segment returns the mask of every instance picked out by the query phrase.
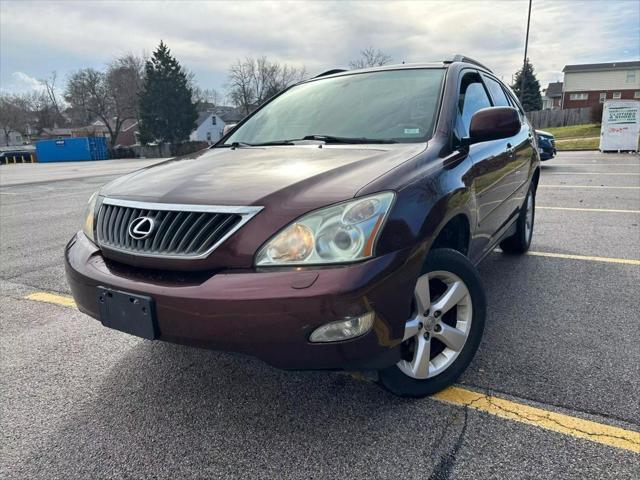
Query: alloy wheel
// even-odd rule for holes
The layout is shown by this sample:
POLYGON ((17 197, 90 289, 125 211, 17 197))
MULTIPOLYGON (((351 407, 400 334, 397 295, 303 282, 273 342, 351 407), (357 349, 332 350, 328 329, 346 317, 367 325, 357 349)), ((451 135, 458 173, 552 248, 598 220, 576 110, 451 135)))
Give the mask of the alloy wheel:
POLYGON ((403 348, 403 359, 397 363, 398 368, 409 377, 417 379, 431 378, 445 371, 457 358, 465 345, 471 329, 472 315, 472 301, 467 287, 463 281, 453 273, 445 271, 433 271, 419 277, 415 289, 415 315, 406 323, 403 348))

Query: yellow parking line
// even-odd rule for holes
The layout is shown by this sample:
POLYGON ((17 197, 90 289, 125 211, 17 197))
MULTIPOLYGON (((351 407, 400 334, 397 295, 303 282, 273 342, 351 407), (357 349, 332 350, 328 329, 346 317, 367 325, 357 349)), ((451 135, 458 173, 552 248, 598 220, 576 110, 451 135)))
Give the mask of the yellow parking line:
POLYGON ((528 251, 526 255, 545 257, 578 260, 599 262, 619 264, 634 265, 640 266, 640 260, 634 259, 613 258, 609 257, 587 256, 570 254, 566 254, 547 252, 528 251))
POLYGON ((552 172, 544 172, 543 175, 596 175, 600 176, 604 175, 615 176, 640 176, 640 173, 632 172, 581 172, 559 171, 552 172))
POLYGON ((67 307, 75 307, 76 305, 72 297, 54 294, 49 293, 45 292, 37 292, 28 295, 24 297, 25 299, 55 304, 67 307))
POLYGON ((570 211, 591 212, 614 213, 640 213, 640 210, 634 210, 612 209, 586 208, 557 207, 547 206, 541 206, 537 205, 535 209, 554 210, 570 211))
POLYGON ((630 163, 574 163, 563 163, 559 162, 561 163, 556 163, 557 166, 608 166, 606 167, 613 166, 636 166, 640 165, 640 162, 630 163))
POLYGON ((470 408, 506 419, 534 426, 559 433, 634 452, 640 454, 640 432, 633 431, 538 408, 497 397, 476 392, 458 387, 450 387, 430 397, 440 401, 470 408))
POLYGON ((552 184, 542 184, 537 186, 540 188, 585 188, 608 189, 640 189, 640 186, 613 186, 591 185, 574 185, 552 184))
MULTIPOLYGON (((450 387, 432 396, 436 400, 475 409, 503 418, 535 426, 552 431, 635 452, 640 454, 640 433, 542 409, 496 397, 483 394, 457 387, 450 387)), ((75 307, 75 303, 71 297, 43 292, 37 292, 25 296, 26 299, 60 305, 67 307, 75 307)))

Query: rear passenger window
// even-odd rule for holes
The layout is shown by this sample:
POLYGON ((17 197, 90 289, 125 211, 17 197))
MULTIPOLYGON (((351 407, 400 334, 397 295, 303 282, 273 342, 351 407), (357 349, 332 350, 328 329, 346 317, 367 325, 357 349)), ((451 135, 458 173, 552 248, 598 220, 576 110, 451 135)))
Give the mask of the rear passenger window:
POLYGON ((494 106, 511 106, 506 96, 504 91, 499 83, 495 80, 489 77, 484 76, 485 83, 489 91, 494 102, 494 106))
POLYGON ((490 107, 491 103, 478 74, 468 74, 463 77, 461 85, 459 101, 458 107, 459 113, 456 126, 457 136, 460 138, 468 136, 471 118, 476 111, 485 108, 490 107))

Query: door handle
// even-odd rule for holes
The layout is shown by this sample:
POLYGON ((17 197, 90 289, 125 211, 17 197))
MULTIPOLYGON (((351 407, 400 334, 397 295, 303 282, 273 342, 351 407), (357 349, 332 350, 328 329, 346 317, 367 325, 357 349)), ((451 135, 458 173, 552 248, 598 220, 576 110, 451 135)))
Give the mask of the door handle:
POLYGON ((515 149, 512 145, 511 143, 507 143, 507 149, 506 151, 509 156, 513 156, 515 153, 515 149))

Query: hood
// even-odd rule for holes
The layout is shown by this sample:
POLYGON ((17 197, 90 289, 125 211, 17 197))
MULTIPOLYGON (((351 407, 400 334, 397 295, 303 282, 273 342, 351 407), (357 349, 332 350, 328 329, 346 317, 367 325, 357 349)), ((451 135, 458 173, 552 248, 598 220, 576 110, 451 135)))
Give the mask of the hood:
POLYGON ((362 187, 425 149, 426 143, 419 144, 359 145, 303 145, 209 149, 197 156, 175 159, 143 169, 117 179, 103 187, 101 195, 116 198, 163 203, 225 205, 243 206, 248 205, 264 206, 272 202, 296 201, 311 208, 353 197, 362 187))
POLYGON ((540 130, 535 130, 535 133, 538 135, 542 135, 552 137, 554 137, 555 136, 551 133, 546 131, 540 130))

